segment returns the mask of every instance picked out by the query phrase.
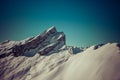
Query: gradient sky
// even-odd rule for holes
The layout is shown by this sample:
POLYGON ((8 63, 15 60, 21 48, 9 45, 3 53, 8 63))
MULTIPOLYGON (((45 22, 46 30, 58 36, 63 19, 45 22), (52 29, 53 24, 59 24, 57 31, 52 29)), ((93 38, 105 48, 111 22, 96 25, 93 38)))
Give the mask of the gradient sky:
POLYGON ((67 42, 68 45, 77 46, 88 46, 100 43, 115 42, 120 42, 120 1, 118 0, 70 0, 0 0, 0 42, 6 40, 6 39, 13 40, 21 40, 26 38, 32 36, 38 35, 39 33, 52 26, 56 26, 56 27, 58 31, 62 31, 66 34, 67 42))

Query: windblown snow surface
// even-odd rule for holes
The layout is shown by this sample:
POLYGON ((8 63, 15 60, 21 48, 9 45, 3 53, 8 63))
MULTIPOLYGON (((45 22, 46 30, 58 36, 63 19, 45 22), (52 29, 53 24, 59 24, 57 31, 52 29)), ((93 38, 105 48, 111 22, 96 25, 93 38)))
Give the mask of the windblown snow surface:
MULTIPOLYGON (((0 58, 0 80, 120 80, 120 44, 116 43, 109 43, 102 45, 100 45, 92 46, 86 49, 79 49, 78 51, 78 48, 70 47, 66 46, 62 41, 62 44, 60 43, 62 46, 58 48, 59 47, 56 47, 57 51, 52 49, 51 53, 43 55, 42 53, 42 56, 39 52, 35 51, 36 53, 35 55, 31 56, 27 56, 21 55, 23 56, 17 56, 17 57, 10 54, 11 55, 6 56, 2 56, 2 58, 0 58), (77 51, 77 53, 73 53, 76 51, 77 51)), ((4 51, 5 53, 5 50, 2 51, 3 48, 8 46, 12 46, 17 44, 13 41, 10 42, 1 44, 0 43, 1 53, 2 55, 4 51)), ((43 47, 40 51, 44 49, 47 47, 43 47)), ((49 30, 46 31, 49 32, 49 30)))

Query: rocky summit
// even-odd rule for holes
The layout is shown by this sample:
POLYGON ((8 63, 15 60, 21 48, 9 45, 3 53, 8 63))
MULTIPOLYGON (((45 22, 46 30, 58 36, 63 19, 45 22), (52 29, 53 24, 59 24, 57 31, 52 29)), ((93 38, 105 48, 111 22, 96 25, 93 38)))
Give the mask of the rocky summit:
POLYGON ((64 47, 66 43, 65 38, 65 34, 62 32, 57 32, 56 28, 54 27, 49 28, 51 29, 46 30, 42 33, 39 35, 35 37, 32 37, 28 39, 20 41, 11 41, 7 40, 7 41, 1 43, 0 46, 0 58, 6 57, 7 56, 12 55, 16 57, 19 56, 24 56, 22 55, 28 56, 32 56, 36 54, 37 53, 39 53, 41 55, 45 55, 49 53, 59 51, 61 48, 62 50, 63 45, 64 47))

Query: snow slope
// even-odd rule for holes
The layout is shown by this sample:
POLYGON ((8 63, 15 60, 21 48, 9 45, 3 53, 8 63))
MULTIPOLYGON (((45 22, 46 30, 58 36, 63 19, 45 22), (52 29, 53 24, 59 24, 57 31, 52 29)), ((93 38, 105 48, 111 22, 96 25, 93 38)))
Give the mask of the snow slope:
POLYGON ((120 44, 114 43, 111 44, 109 43, 95 50, 93 46, 88 49, 80 54, 78 54, 72 57, 65 66, 66 68, 65 67, 66 72, 65 70, 65 75, 63 79, 64 80, 120 80, 120 47, 117 46, 120 44), (70 67, 67 67, 68 66, 70 67))
POLYGON ((120 48, 116 45, 118 45, 117 43, 113 43, 111 44, 109 43, 95 50, 94 49, 95 46, 93 46, 89 48, 83 52, 75 55, 71 55, 67 61, 60 65, 56 67, 51 71, 47 73, 40 75, 39 75, 32 79, 30 80, 120 80, 120 48))

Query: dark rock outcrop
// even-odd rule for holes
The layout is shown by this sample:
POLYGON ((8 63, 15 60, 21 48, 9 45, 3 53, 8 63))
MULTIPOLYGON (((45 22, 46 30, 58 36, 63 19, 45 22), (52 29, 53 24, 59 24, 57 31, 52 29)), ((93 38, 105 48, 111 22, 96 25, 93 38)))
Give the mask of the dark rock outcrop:
POLYGON ((76 54, 84 51, 84 48, 81 48, 69 46, 67 48, 69 53, 74 54, 76 54))
POLYGON ((106 44, 99 44, 94 46, 94 50, 95 50, 103 46, 104 45, 106 44))
POLYGON ((11 42, 13 41, 8 41, 0 44, 0 58, 3 58, 7 56, 12 55, 16 57, 21 56, 33 56, 37 53, 42 54, 40 55, 44 55, 50 53, 52 50, 52 52, 57 51, 63 47, 61 46, 64 46, 66 44, 65 39, 65 34, 62 32, 57 32, 56 28, 54 27, 49 28, 51 29, 46 30, 42 33, 39 35, 35 37, 31 37, 31 38, 25 40, 19 41, 15 42, 17 41, 11 42), (6 51, 4 50, 2 49, 6 49, 6 51))

